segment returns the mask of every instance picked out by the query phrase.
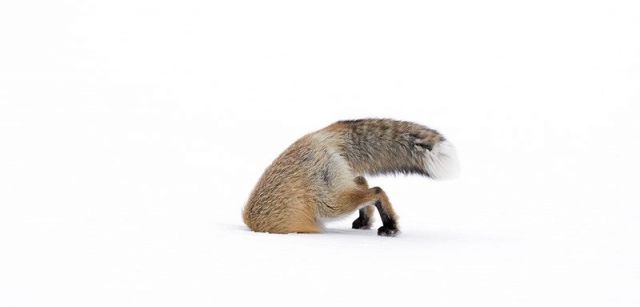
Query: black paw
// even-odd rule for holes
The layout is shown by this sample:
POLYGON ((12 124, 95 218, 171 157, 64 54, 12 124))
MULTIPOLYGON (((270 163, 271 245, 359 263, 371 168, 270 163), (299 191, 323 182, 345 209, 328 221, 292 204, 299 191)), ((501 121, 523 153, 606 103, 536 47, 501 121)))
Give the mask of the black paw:
POLYGON ((397 235, 399 231, 397 227, 393 226, 383 226, 379 228, 378 229, 378 235, 383 236, 388 236, 392 237, 397 235))
POLYGON ((370 220, 368 219, 364 219, 360 217, 357 218, 357 219, 353 221, 352 226, 353 229, 370 229, 371 225, 370 220))

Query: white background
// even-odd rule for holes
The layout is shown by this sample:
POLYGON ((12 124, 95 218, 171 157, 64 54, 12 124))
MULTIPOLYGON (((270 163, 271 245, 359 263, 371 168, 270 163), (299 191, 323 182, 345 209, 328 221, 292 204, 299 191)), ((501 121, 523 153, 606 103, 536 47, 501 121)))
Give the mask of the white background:
POLYGON ((150 1, 3 1, 0 6, 0 306, 640 306, 640 216, 638 182, 640 147, 640 4, 636 1, 150 1), (315 235, 273 235, 252 233, 242 223, 240 212, 257 179, 272 160, 296 138, 340 119, 383 117, 414 121, 442 131, 458 148, 463 172, 457 181, 437 182, 419 177, 370 177, 369 181, 386 189, 400 217, 401 235, 384 239, 371 231, 350 230, 352 217, 327 225, 327 233, 315 235))

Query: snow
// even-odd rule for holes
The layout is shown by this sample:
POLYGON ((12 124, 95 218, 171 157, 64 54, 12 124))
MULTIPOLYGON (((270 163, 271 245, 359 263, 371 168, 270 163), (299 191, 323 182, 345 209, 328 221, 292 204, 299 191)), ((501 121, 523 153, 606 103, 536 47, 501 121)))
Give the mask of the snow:
POLYGON ((413 2, 332 1, 313 3, 297 1, 130 1, 4 1, 0 6, 0 306, 602 306, 640 306, 640 198, 638 193, 640 110, 640 5, 635 1, 546 1, 531 3, 495 1, 413 2), (384 187, 400 217, 400 235, 394 238, 378 237, 373 230, 350 230, 355 215, 328 224, 326 233, 277 235, 253 233, 242 224, 241 209, 261 173, 277 155, 298 137, 336 121, 364 117, 385 117, 414 121, 440 130, 456 147, 461 165, 460 178, 446 182, 406 176, 368 178, 370 185, 384 187))

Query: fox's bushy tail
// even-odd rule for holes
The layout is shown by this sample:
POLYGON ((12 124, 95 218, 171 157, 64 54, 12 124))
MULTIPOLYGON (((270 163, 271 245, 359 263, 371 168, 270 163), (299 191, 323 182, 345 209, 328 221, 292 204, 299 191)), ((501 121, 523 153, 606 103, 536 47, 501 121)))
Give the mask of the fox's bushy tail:
POLYGON ((459 172, 459 166, 455 147, 437 131, 415 123, 388 119, 362 119, 358 120, 340 121, 327 128, 340 134, 339 151, 356 172, 370 175, 395 173, 416 174, 424 175, 434 179, 446 179, 456 177, 459 172))

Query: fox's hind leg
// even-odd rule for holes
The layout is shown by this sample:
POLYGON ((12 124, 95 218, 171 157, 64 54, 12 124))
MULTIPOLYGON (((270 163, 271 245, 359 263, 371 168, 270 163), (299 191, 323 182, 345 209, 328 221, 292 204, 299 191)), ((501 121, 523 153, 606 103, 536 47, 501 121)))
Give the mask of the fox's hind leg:
MULTIPOLYGON (((340 207, 346 212, 350 212, 363 204, 372 202, 377 209, 384 225, 378 229, 378 235, 387 236, 392 236, 396 235, 398 231, 397 224, 397 217, 385 192, 380 187, 369 188, 366 181, 363 177, 359 176, 353 180, 358 185, 357 189, 351 190, 342 194, 338 202, 340 207)), ((373 212, 373 207, 368 205, 360 209, 358 218, 352 223, 352 228, 358 229, 369 228, 371 224, 373 212)))
POLYGON ((378 230, 378 235, 387 236, 394 236, 398 233, 397 222, 397 217, 385 192, 380 188, 376 187, 371 189, 379 196, 374 205, 378 209, 383 225, 378 230))
MULTIPOLYGON (((373 219, 374 207, 370 205, 366 205, 366 206, 359 209, 359 217, 353 221, 352 226, 353 229, 370 229, 373 219)), ((365 178, 361 176, 359 176, 354 179, 354 182, 364 189, 368 189, 368 185, 365 178)))
POLYGON ((352 224, 352 228, 355 229, 370 229, 373 221, 374 206, 368 205, 359 209, 359 217, 354 220, 352 224))

